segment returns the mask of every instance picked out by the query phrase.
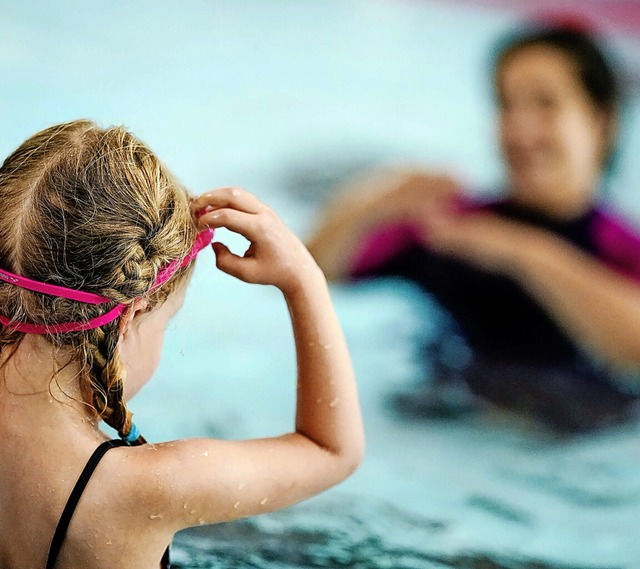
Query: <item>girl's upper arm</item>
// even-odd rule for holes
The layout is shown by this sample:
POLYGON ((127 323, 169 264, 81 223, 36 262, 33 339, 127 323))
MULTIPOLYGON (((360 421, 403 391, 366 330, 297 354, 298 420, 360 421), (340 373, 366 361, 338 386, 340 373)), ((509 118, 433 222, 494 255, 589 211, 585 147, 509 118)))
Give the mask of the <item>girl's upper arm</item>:
POLYGON ((211 439, 189 439, 141 447, 142 454, 138 463, 141 469, 138 473, 147 489, 144 500, 151 520, 157 520, 173 532, 195 525, 220 522, 268 512, 288 506, 321 491, 345 478, 355 467, 301 434, 292 433, 278 437, 240 441, 227 441, 211 439))

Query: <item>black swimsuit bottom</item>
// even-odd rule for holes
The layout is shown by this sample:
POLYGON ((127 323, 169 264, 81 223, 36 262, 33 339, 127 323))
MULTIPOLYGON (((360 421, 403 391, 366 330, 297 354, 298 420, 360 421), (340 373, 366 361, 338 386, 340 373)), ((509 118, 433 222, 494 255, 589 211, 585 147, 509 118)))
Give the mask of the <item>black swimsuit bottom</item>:
MULTIPOLYGON (((107 441, 98 446, 91 456, 76 483, 71 493, 60 518, 52 539, 47 562, 46 569, 53 569, 60 552, 61 547, 67 532, 69 525, 82 494, 88 483, 95 469, 106 452, 113 448, 124 446, 128 446, 126 442, 120 439, 107 441)), ((161 561, 160 569, 170 569, 169 548, 166 549, 161 561)))

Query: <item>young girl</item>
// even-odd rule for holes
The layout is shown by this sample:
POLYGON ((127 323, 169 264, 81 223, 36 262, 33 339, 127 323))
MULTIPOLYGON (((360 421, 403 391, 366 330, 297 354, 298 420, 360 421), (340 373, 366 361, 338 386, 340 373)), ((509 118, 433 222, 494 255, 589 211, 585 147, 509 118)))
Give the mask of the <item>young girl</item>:
MULTIPOLYGON (((48 128, 29 139, 8 158, 0 170, 0 446, 0 565, 3 569, 46 568, 66 569, 168 567, 168 546, 177 531, 195 525, 225 521, 283 508, 339 482, 355 470, 363 454, 363 431, 352 367, 340 327, 333 311, 324 276, 303 245, 270 209, 249 193, 233 187, 212 191, 192 199, 147 147, 122 128, 101 129, 89 121, 76 121, 48 128), (212 243, 218 268, 244 281, 277 286, 283 294, 291 314, 297 352, 298 374, 295 431, 276 438, 229 442, 202 438, 147 445, 132 422, 126 402, 147 382, 158 364, 165 327, 182 303, 196 254, 211 242, 213 230, 221 226, 242 234, 252 243, 243 257, 236 256, 220 243, 212 243), (118 431, 121 440, 110 441, 99 428, 100 419, 118 431)), ((215 319, 215 296, 209 309, 215 319)))

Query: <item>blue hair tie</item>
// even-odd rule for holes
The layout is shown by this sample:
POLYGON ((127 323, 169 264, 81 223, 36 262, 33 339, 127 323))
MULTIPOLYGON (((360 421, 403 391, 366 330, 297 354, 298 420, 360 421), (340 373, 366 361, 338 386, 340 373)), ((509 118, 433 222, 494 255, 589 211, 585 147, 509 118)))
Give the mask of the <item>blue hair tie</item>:
POLYGON ((140 436, 140 433, 135 423, 131 423, 131 428, 129 432, 126 436, 121 436, 121 439, 130 444, 135 442, 140 436))

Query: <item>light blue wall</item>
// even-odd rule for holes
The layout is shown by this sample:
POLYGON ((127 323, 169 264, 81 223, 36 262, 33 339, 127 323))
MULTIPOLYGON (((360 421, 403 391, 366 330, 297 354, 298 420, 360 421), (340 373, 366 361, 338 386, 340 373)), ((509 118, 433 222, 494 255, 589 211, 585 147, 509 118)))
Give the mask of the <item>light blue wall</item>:
MULTIPOLYGON (((47 3, 31 0, 1 3, 0 98, 0 152, 3 156, 32 132, 51 123, 78 117, 90 117, 105 123, 124 123, 146 140, 195 191, 217 184, 254 182, 253 173, 325 157, 370 155, 388 161, 408 161, 452 171, 477 187, 493 183, 501 176, 493 142, 492 113, 487 74, 488 50, 498 34, 508 29, 513 17, 476 8, 456 8, 454 3, 377 0, 243 0, 171 2, 90 2, 75 0, 47 3)), ((616 182, 615 199, 631 207, 640 220, 638 190, 640 141, 639 96, 637 92, 627 125, 629 141, 616 182)), ((625 52, 640 51, 640 42, 618 41, 625 52)), ((265 192, 257 179, 253 191, 265 192)))

